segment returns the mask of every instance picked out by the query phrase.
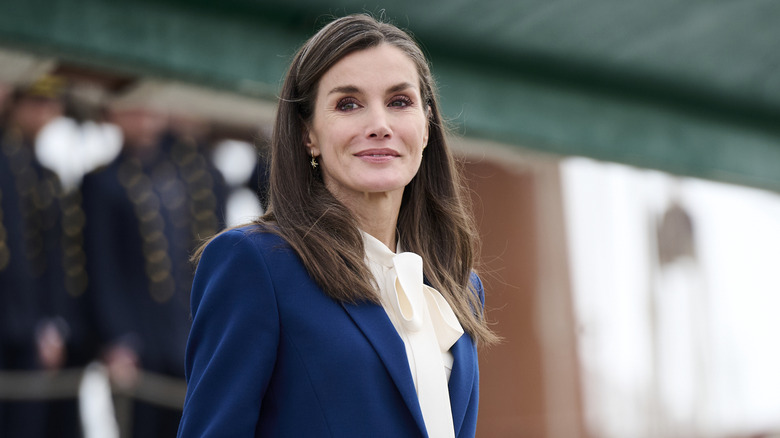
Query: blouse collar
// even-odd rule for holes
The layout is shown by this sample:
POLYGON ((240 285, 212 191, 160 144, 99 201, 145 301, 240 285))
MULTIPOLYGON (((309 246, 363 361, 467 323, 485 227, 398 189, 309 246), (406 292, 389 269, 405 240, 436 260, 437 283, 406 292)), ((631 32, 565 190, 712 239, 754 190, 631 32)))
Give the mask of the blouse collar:
POLYGON ((414 331, 420 330, 424 324, 423 319, 426 313, 430 319, 438 342, 442 351, 448 351, 464 332, 457 318, 449 304, 439 291, 424 284, 423 275, 423 262, 420 256, 411 252, 400 252, 400 244, 397 245, 397 253, 392 252, 386 245, 369 234, 361 230, 367 259, 386 268, 396 276, 392 281, 390 304, 396 314, 400 316, 403 325, 408 329, 414 331))
POLYGON ((376 238, 369 234, 361 230, 363 238, 366 255, 368 259, 385 267, 390 268, 394 267, 393 259, 397 254, 401 252, 400 247, 400 241, 396 247, 396 252, 391 251, 386 245, 376 238))

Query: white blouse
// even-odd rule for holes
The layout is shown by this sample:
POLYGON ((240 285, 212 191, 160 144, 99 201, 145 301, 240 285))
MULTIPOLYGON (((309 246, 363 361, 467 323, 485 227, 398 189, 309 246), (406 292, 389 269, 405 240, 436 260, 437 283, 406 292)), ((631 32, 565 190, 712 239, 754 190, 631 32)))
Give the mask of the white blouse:
POLYGON ((454 437, 454 429, 449 396, 448 383, 454 360, 449 350, 464 332, 449 304, 438 291, 424 284, 422 258, 414 253, 397 250, 397 254, 371 235, 361 231, 366 251, 366 262, 374 276, 379 289, 383 306, 395 328, 405 344, 407 358, 428 434, 432 437, 454 437))

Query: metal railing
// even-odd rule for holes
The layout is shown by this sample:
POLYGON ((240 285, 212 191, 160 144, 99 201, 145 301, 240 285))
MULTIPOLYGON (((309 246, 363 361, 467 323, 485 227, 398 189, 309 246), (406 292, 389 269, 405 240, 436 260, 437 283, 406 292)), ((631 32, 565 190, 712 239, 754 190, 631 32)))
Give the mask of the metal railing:
MULTIPOLYGON (((152 372, 140 370, 138 380, 133 386, 125 387, 109 383, 107 373, 103 370, 106 386, 110 388, 112 406, 107 415, 113 414, 114 418, 108 421, 116 421, 119 437, 131 436, 133 400, 141 401, 165 408, 181 410, 186 392, 186 384, 184 380, 152 372)), ((78 400, 86 396, 81 390, 86 374, 95 369, 92 365, 86 368, 74 368, 55 371, 0 371, 0 401, 21 401, 78 400)), ((84 404, 80 403, 82 425, 85 419, 84 404)))

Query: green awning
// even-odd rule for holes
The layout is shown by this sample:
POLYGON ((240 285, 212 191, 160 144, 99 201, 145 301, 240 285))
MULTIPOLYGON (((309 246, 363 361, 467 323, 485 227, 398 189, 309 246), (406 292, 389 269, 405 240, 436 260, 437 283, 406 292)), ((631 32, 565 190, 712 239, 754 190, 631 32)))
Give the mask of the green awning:
POLYGON ((772 0, 729 1, 725 0, 661 0, 646 2, 616 0, 568 1, 514 0, 426 2, 403 0, 384 6, 355 1, 170 0, 166 1, 50 0, 4 0, 0 5, 0 45, 108 70, 180 80, 272 101, 294 49, 331 16, 364 11, 385 15, 397 24, 412 31, 430 55, 441 92, 444 111, 462 135, 564 155, 580 155, 780 191, 780 3, 772 0))

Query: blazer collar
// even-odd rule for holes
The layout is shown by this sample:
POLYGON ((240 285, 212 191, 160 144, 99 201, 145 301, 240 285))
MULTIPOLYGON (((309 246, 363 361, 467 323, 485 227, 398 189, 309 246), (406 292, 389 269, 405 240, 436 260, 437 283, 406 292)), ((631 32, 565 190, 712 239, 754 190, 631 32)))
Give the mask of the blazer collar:
MULTIPOLYGON (((352 304, 342 303, 344 308, 372 345, 388 371, 423 435, 427 436, 424 421, 406 356, 404 344, 388 317, 384 309, 379 305, 371 303, 352 304)), ((459 433, 470 401, 476 368, 474 362, 473 343, 468 335, 464 335, 450 348, 454 358, 453 370, 450 377, 449 389, 456 437, 459 433)))
POLYGON ((400 392, 416 423, 425 436, 426 430, 413 381, 406 356, 404 344, 388 317, 385 311, 381 306, 371 303, 352 304, 348 303, 341 304, 372 345, 387 369, 390 375, 400 392))

